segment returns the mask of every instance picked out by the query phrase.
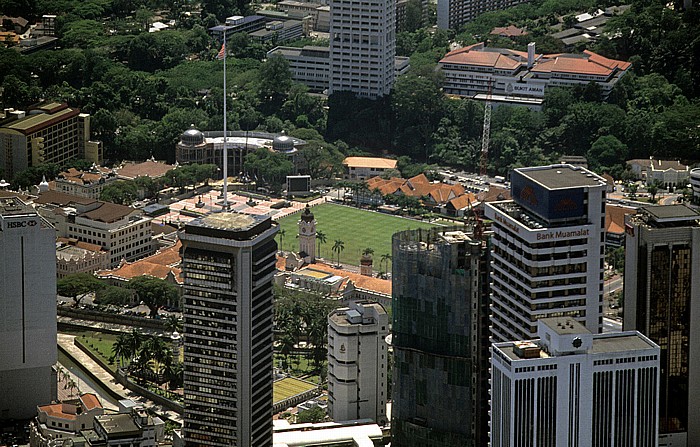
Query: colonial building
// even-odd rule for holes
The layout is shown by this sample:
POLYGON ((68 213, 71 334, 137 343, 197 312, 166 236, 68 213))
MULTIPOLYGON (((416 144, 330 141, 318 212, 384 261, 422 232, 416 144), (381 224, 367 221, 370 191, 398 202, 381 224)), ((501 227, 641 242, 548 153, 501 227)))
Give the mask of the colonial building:
POLYGON ((300 256, 304 259, 306 263, 311 263, 315 262, 316 256, 316 221, 313 214, 307 203, 307 205, 298 222, 299 231, 298 235, 300 248, 299 250, 300 256))
POLYGON ((531 106, 536 108, 541 106, 545 92, 548 87, 569 87, 577 85, 587 85, 592 82, 599 87, 604 98, 610 93, 613 87, 630 68, 630 63, 606 58, 587 50, 582 54, 536 54, 534 43, 529 43, 527 52, 502 48, 486 47, 484 43, 478 43, 451 51, 440 60, 439 66, 444 76, 443 90, 447 94, 484 100, 487 95, 494 104, 506 104, 531 106))
MULTIPOLYGON (((307 143, 303 140, 289 136, 283 133, 277 134, 262 132, 228 131, 226 142, 228 158, 228 171, 230 175, 238 175, 244 172, 245 157, 260 148, 264 148, 286 155, 298 170, 300 160, 297 159, 297 151, 307 143)), ((223 159, 224 137, 223 132, 214 131, 210 132, 201 132, 193 126, 182 134, 176 146, 176 159, 179 164, 215 164, 223 171, 223 159)))
POLYGON ((665 188, 674 187, 684 187, 688 182, 690 171, 689 167, 676 160, 659 160, 651 157, 648 159, 636 159, 627 161, 627 164, 639 180, 643 180, 649 185, 656 182, 660 184, 665 188))
POLYGON ((41 194, 34 202, 40 214, 56 227, 56 237, 63 237, 101 246, 109 255, 109 267, 116 267, 122 259, 133 260, 147 256, 154 252, 154 245, 152 237, 151 218, 145 217, 140 210, 121 205, 69 195, 53 191, 49 191, 41 194))
POLYGON ((58 174, 53 184, 53 189, 59 192, 76 196, 94 199, 99 199, 105 185, 117 180, 117 176, 111 169, 103 168, 94 165, 91 169, 87 171, 78 170, 74 168, 70 168, 58 174))
POLYGON ((36 417, 30 425, 30 447, 55 447, 59 441, 64 445, 69 438, 74 444, 84 442, 84 438, 80 435, 81 430, 92 429, 95 416, 104 415, 104 408, 95 394, 86 392, 75 399, 71 399, 56 403, 38 406, 36 417))
POLYGON ((99 245, 83 242, 76 239, 58 238, 56 242, 56 272, 59 279, 69 275, 80 273, 93 273, 98 270, 108 268, 109 264, 109 253, 99 245))
POLYGON ((374 157, 356 157, 354 156, 345 158, 342 163, 345 169, 344 178, 354 180, 366 180, 372 177, 380 176, 386 171, 395 170, 397 165, 397 161, 393 159, 374 157))

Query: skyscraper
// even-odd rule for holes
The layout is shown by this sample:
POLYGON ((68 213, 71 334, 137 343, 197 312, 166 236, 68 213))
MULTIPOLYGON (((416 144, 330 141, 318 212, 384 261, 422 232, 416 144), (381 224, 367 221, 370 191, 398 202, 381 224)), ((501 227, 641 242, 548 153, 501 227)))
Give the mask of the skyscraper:
POLYGON ((349 91, 362 98, 376 99, 389 93, 394 83, 395 29, 395 0, 330 0, 331 19, 330 32, 330 82, 328 94, 344 91, 349 91))
POLYGON ((489 252, 486 242, 462 228, 406 231, 394 234, 392 242, 393 271, 392 302, 393 314, 392 341, 394 361, 392 400, 392 446, 439 447, 454 446, 465 447, 486 445, 488 434, 488 376, 489 252))
POLYGON ((520 446, 555 447, 559 446, 578 447, 657 447, 659 358, 659 347, 637 331, 602 334, 593 334, 579 323, 569 317, 542 318, 538 322, 538 340, 494 343, 492 351, 491 447, 520 446))
POLYGON ((385 425, 387 421, 386 415, 388 368, 388 353, 385 338, 389 333, 389 325, 387 313, 380 304, 373 302, 350 302, 348 307, 333 310, 328 318, 328 367, 329 415, 336 421, 344 421, 362 419, 371 419, 381 425, 385 425))
POLYGON ((184 435, 187 446, 269 447, 272 443, 272 366, 273 362, 272 301, 272 277, 275 271, 275 256, 277 248, 274 236, 279 227, 268 217, 222 212, 188 222, 179 236, 182 241, 182 262, 185 279, 184 304, 184 382, 185 394, 184 435))
POLYGON ((495 1, 487 0, 437 0, 437 24, 440 29, 456 29, 460 26, 475 19, 479 15, 486 12, 509 8, 527 0, 499 0, 495 1))
POLYGON ((31 206, 25 205, 19 198, 0 198, 0 340, 0 419, 23 419, 35 416, 37 406, 49 403, 56 398, 56 377, 51 368, 57 360, 56 317, 56 265, 55 230, 31 206))
POLYGON ((624 330, 639 330, 660 346, 661 383, 660 388, 660 445, 687 446, 700 445, 700 428, 691 417, 700 404, 700 357, 696 354, 700 348, 700 252, 700 214, 684 205, 643 207, 635 215, 625 216, 626 239, 624 297, 624 330))
POLYGON ((602 324, 605 212, 605 179, 585 169, 565 164, 515 169, 511 174, 512 200, 485 204, 485 215, 493 221, 492 254, 492 305, 491 328, 493 341, 523 340, 536 337, 538 319, 553 316, 566 316, 583 323, 593 333, 600 332, 602 324))

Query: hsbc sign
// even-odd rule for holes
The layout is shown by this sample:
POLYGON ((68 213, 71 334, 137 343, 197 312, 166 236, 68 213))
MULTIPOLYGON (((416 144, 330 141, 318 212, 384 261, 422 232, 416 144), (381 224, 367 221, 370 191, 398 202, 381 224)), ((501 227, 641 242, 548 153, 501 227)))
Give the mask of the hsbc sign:
POLYGON ((17 221, 11 220, 6 222, 5 227, 7 229, 15 229, 19 228, 32 227, 36 226, 38 222, 35 220, 27 220, 17 221))

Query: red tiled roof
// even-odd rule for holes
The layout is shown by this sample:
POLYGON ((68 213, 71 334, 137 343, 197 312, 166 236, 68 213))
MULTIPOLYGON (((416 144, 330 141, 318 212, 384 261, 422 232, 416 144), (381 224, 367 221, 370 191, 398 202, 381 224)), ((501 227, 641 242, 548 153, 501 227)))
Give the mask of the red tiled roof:
POLYGON ((524 30, 519 28, 513 25, 510 25, 506 27, 496 27, 491 30, 490 35, 497 35, 507 37, 515 37, 529 34, 524 30))
POLYGON ((151 160, 140 163, 127 163, 120 168, 116 169, 117 174, 119 178, 131 180, 141 176, 145 176, 153 178, 157 178, 161 177, 170 170, 175 168, 175 165, 170 165, 164 162, 160 162, 151 160))
POLYGON ((478 201, 476 195, 470 193, 466 193, 462 195, 452 199, 448 202, 448 206, 456 210, 466 209, 469 206, 473 206, 477 205, 478 201))
POLYGON ((55 240, 61 243, 74 246, 79 248, 95 252, 99 252, 102 251, 102 246, 85 242, 75 239, 60 237, 55 240))
POLYGON ((91 410, 95 408, 103 408, 99 401, 96 395, 91 393, 85 393, 80 396, 80 399, 86 411, 91 410))
POLYGON ((181 260, 180 251, 181 243, 179 240, 175 245, 161 250, 151 256, 132 262, 127 262, 114 269, 96 271, 97 276, 103 278, 114 277, 128 280, 135 277, 146 275, 162 279, 166 279, 171 273, 179 284, 183 282, 181 276, 182 270, 179 266, 181 260))
POLYGON ((530 70, 534 72, 556 72, 609 76, 617 69, 624 71, 632 65, 628 62, 610 59, 604 57, 587 50, 583 52, 586 57, 581 57, 572 54, 550 55, 545 55, 530 70))
POLYGON ((89 219, 101 222, 108 223, 115 222, 133 213, 136 209, 127 206, 106 202, 101 202, 100 206, 92 210, 84 212, 80 215, 89 219))
POLYGON ((38 204, 52 204, 60 206, 66 206, 72 204, 72 203, 86 205, 97 202, 97 200, 68 194, 53 190, 49 190, 40 194, 34 202, 38 204))
POLYGON ((636 210, 632 208, 609 204, 606 204, 605 209, 605 231, 611 233, 621 234, 625 232, 624 225, 625 216, 631 214, 636 214, 636 210))
MULTIPOLYGON (((473 45, 454 50, 446 54, 440 61, 440 63, 446 63, 485 66, 504 69, 514 69, 523 64, 510 55, 504 54, 498 51, 484 51, 483 44, 478 43, 473 45)), ((516 54, 520 56, 517 52, 511 52, 516 54)))
POLYGON ((371 277, 348 271, 334 268, 324 263, 316 263, 309 267, 311 267, 317 270, 321 270, 332 274, 350 279, 355 285, 355 287, 373 291, 381 294, 391 295, 392 291, 392 285, 391 280, 387 280, 379 278, 371 277))
POLYGON ((66 413, 63 412, 63 407, 61 403, 46 405, 38 407, 39 411, 43 411, 49 416, 54 418, 58 418, 70 420, 74 420, 78 417, 74 414, 66 413))

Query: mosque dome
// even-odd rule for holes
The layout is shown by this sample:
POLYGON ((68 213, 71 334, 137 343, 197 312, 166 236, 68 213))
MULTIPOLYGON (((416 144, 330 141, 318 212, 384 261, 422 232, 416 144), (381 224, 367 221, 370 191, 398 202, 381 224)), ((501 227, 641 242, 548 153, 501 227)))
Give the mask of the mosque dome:
POLYGON ((294 150, 294 142, 292 138, 286 135, 286 134, 283 130, 281 134, 273 139, 273 150, 280 152, 290 152, 294 150))
POLYGON ((204 137, 202 132, 195 128, 193 123, 190 128, 184 132, 181 136, 181 143, 187 145, 193 146, 205 143, 204 142, 204 137))

